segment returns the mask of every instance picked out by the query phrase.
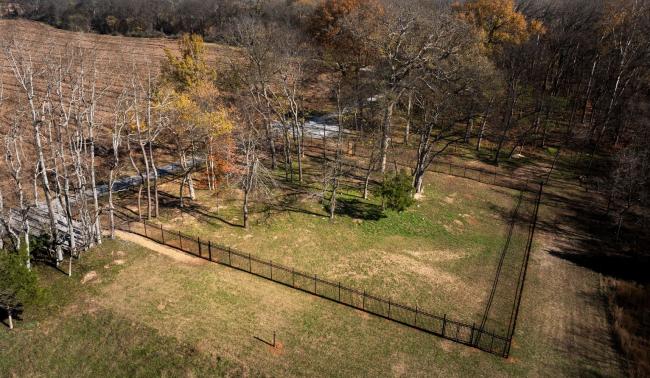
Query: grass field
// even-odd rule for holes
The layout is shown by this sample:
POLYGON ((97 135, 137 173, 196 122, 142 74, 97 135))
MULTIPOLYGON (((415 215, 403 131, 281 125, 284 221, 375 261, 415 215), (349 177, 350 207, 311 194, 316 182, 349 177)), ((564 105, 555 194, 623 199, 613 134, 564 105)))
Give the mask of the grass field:
POLYGON ((503 375, 521 372, 521 367, 499 358, 326 301, 220 266, 203 262, 181 263, 128 243, 110 241, 87 255, 74 278, 70 279, 54 271, 43 269, 53 293, 66 293, 64 303, 42 303, 40 309, 30 309, 29 315, 14 332, 0 331, 0 346, 3 352, 0 370, 11 376, 56 375, 95 376, 100 375, 137 376, 160 375, 174 376, 239 375, 386 375, 409 376, 480 374, 487 371, 503 375), (278 347, 272 348, 254 337, 270 341, 273 331, 277 331, 278 347), (77 282, 89 271, 95 271, 98 277, 82 285, 77 282))
MULTIPOLYGON (((334 221, 328 219, 325 207, 309 195, 283 192, 283 206, 270 208, 264 203, 256 203, 251 227, 247 230, 241 227, 241 202, 233 192, 219 199, 219 209, 217 215, 215 193, 199 190, 197 201, 181 212, 171 200, 158 221, 169 229, 222 244, 267 260, 317 275, 322 278, 362 290, 442 316, 444 314, 467 323, 480 322, 507 235, 509 219, 519 196, 518 192, 440 175, 430 175, 424 194, 414 207, 402 213, 382 212, 378 199, 364 200, 352 192, 340 199, 341 212, 334 221)), ((491 314, 490 328, 504 335, 508 320, 498 316, 504 313, 510 314, 514 298, 514 291, 527 236, 525 227, 515 229, 500 285, 508 285, 508 290, 501 289, 491 314)), ((177 190, 174 184, 167 184, 168 198, 177 190)))
MULTIPOLYGON (((196 259, 171 251, 173 258, 125 241, 108 241, 85 255, 75 266, 75 275, 71 279, 48 267, 38 267, 41 281, 50 293, 42 303, 30 307, 14 331, 0 330, 0 370, 3 376, 73 375, 80 376, 180 376, 250 375, 281 376, 482 376, 602 374, 615 377, 616 367, 593 361, 588 355, 573 357, 566 349, 583 339, 576 337, 570 321, 577 300, 590 292, 591 278, 575 270, 570 275, 584 278, 574 282, 575 291, 560 290, 567 269, 538 251, 534 254, 520 319, 509 360, 458 344, 219 265, 196 259), (274 330, 277 334, 278 347, 272 348, 257 338, 270 342, 274 330), (91 271, 96 273, 95 278, 80 286, 79 281, 91 271), (569 332, 573 335, 571 340, 564 335, 569 332)), ((426 198, 409 215, 389 214, 371 229, 378 237, 388 237, 380 232, 392 218, 394 224, 405 224, 403 217, 418 215, 429 220, 420 210, 448 208, 446 222, 473 210, 478 217, 480 208, 471 208, 460 200, 477 188, 459 179, 451 179, 443 185, 451 191, 446 195, 432 186, 442 178, 431 175, 426 198), (454 202, 444 200, 456 192, 454 202)), ((370 232, 362 224, 341 216, 333 225, 319 217, 300 218, 304 213, 275 214, 264 223, 254 225, 249 233, 261 238, 267 232, 274 232, 278 238, 285 233, 274 231, 273 225, 294 217, 342 232, 348 229, 353 236, 370 232)), ((500 197, 505 214, 514 203, 515 194, 481 189, 484 215, 494 220, 485 225, 467 223, 463 231, 467 234, 496 223, 502 240, 506 221, 493 217, 500 212, 489 212, 500 197)), ((203 229, 218 232, 242 249, 255 246, 255 238, 237 227, 206 225, 203 229)), ((411 241, 408 235, 402 237, 413 246, 434 249, 434 240, 422 236, 411 241)), ((452 274, 455 268, 446 261, 429 261, 427 265, 452 274)), ((233 202, 220 211, 221 216, 238 216, 233 202)), ((405 293, 415 293, 415 287, 393 284, 385 289, 404 288, 405 293)), ((453 293, 452 288, 438 291, 441 303, 453 303, 442 294, 453 293)), ((316 242, 309 245, 316 256, 326 249, 316 242)), ((179 219, 179 227, 202 229, 197 223, 184 225, 179 219)), ((388 276, 399 277, 398 273, 383 269, 388 276)), ((576 312, 582 321, 588 320, 583 312, 576 312)), ((315 256, 312 268, 320 266, 315 256)), ((374 281, 369 277, 364 281, 369 285, 374 281)))
MULTIPOLYGON (((567 156, 561 155, 553 179, 544 203, 510 358, 504 359, 241 272, 193 258, 134 237, 133 241, 107 241, 75 261, 72 279, 52 267, 36 266, 46 296, 28 307, 12 332, 0 326, 0 377, 47 376, 345 376, 620 376, 624 366, 616 350, 602 294, 602 275, 562 257, 561 251, 578 249, 579 227, 575 227, 575 210, 566 207, 561 197, 573 198, 568 202, 593 203, 593 194, 563 184, 572 180, 567 156), (270 341, 275 330, 278 346, 273 349, 259 339, 270 341)), ((177 187, 169 185, 161 220, 168 227, 211 240, 342 283, 468 322, 480 320, 506 238, 508 217, 516 203, 517 192, 438 174, 428 174, 425 195, 409 212, 380 214, 376 197, 364 202, 354 191, 344 195, 336 221, 327 220, 325 207, 297 186, 276 193, 278 206, 255 203, 251 230, 243 230, 237 191, 223 192, 219 201, 211 192, 199 191, 199 200, 182 212, 176 210, 177 187)), ((100 36, 67 32, 28 21, 0 20, 0 32, 24 42, 35 61, 48 51, 57 57, 68 43, 97 48, 98 60, 110 68, 99 79, 100 87, 116 80, 113 74, 131 63, 157 71, 165 47, 175 49, 175 40, 100 36)), ((455 148, 444 160, 525 177, 542 177, 554 159, 552 151, 503 162, 498 169, 489 164, 489 150, 475 153, 472 147, 455 148)), ((487 324, 490 330, 502 327, 508 321, 520 255, 512 253, 503 261, 507 279, 499 281, 487 324)), ((224 66, 237 57, 236 51, 223 45, 208 45, 210 60, 224 66)), ((6 94, 19 93, 6 63, 0 71, 6 94)), ((524 229, 516 229, 509 249, 523 252, 524 229)), ((308 96, 313 106, 322 106, 328 90, 312 91, 322 96, 308 96)), ((10 106, 0 108, 0 118, 7 116, 10 106)), ((106 93, 114 99, 116 91, 106 93)))

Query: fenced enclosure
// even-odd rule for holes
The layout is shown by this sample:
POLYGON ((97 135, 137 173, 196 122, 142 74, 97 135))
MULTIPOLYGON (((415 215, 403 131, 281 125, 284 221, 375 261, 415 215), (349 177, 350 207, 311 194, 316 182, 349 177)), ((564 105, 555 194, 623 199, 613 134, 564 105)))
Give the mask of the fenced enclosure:
MULTIPOLYGON (((490 185, 499 186, 520 191, 525 190, 536 191, 535 186, 531 183, 544 181, 545 177, 523 177, 498 171, 496 167, 489 169, 481 168, 439 160, 434 160, 428 168, 426 172, 433 172, 471 180, 490 185)), ((370 158, 354 148, 356 141, 347 141, 353 145, 341 151, 341 165, 347 169, 347 186, 358 189, 363 183, 361 178, 366 174, 368 167, 360 165, 356 159, 366 160, 370 158)), ((325 142, 307 138, 304 142, 304 155, 312 159, 334 162, 336 150, 325 142)), ((412 168, 412 166, 400 160, 390 161, 391 165, 395 164, 400 168, 412 168)), ((281 146, 283 142, 278 140, 277 146, 281 146)))
MULTIPOLYGON (((406 304, 399 300, 383 297, 362 289, 352 287, 306 272, 268 260, 214 242, 187 235, 179 231, 171 231, 161 225, 146 221, 132 221, 125 217, 118 227, 122 230, 134 233, 209 261, 221 264, 323 298, 435 335, 497 355, 505 357, 509 355, 525 279, 527 265, 533 238, 542 188, 540 183, 539 190, 533 197, 532 202, 525 198, 524 192, 530 198, 530 191, 522 191, 520 201, 530 202, 528 206, 517 206, 513 212, 511 232, 525 229, 528 231, 526 249, 514 255, 513 264, 519 266, 519 272, 515 285, 506 285, 504 289, 499 286, 501 271, 497 269, 493 291, 514 289, 513 300, 510 313, 503 315, 503 326, 497 326, 486 320, 471 324, 456 320, 451 316, 434 312, 406 304), (533 210, 531 214, 524 216, 519 215, 520 208, 533 210)), ((489 304, 484 316, 488 318, 491 309, 489 304)), ((506 245, 502 254, 512 253, 506 245)))

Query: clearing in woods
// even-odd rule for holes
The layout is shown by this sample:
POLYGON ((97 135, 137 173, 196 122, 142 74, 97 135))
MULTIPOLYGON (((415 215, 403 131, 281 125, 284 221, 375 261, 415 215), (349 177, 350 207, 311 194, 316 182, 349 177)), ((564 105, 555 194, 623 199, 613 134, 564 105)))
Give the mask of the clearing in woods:
MULTIPOLYGON (((616 359, 569 358, 568 349, 586 339, 576 336, 576 325, 581 324, 580 331, 596 335, 605 330, 600 305, 595 299, 597 278, 548 254, 552 236, 543 232, 533 252, 520 320, 510 358, 506 360, 382 319, 216 264, 206 263, 178 252, 154 253, 137 244, 148 245, 146 239, 130 236, 130 241, 108 241, 82 258, 72 281, 49 268, 38 267, 52 293, 68 293, 63 301, 47 301, 33 309, 15 332, 0 332, 0 344, 7 357, 0 360, 1 371, 21 376, 47 371, 53 374, 75 371, 90 373, 196 375, 312 375, 479 376, 534 375, 552 372, 562 376, 600 370, 616 377, 620 371, 616 359), (590 318, 578 319, 579 313, 567 310, 576 301, 589 310, 590 318), (580 277, 573 288, 560 290, 562 278, 568 274, 580 277), (256 339, 271 340, 273 331, 278 334, 278 347, 272 348, 256 339), (43 353, 29 356, 30 364, 22 363, 34 346, 43 353), (96 272, 84 285, 78 285, 90 272, 96 272), (61 353, 74 357, 74 367, 70 358, 60 357, 61 353)), ((455 202, 475 187, 464 180, 451 179, 446 185, 458 184, 455 202)), ((437 198, 439 207, 452 202, 428 186, 428 199, 437 198)), ((542 222, 552 221, 554 212, 548 207, 541 212, 542 222)), ((611 346, 605 338, 598 345, 604 357, 611 346)), ((511 204, 514 200, 511 194, 502 198, 511 204)), ((268 225, 254 225, 251 233, 268 225)), ((242 229, 241 240, 251 242, 242 229)), ((289 215, 275 215, 278 221, 289 215)))
MULTIPOLYGON (((621 365, 612 346, 598 275, 551 253, 566 246, 571 230, 569 225, 564 233, 541 226, 533 249, 519 321, 510 358, 506 360, 216 264, 210 264, 131 235, 119 235, 126 240, 108 241, 81 257, 71 280, 50 267, 36 267, 49 295, 32 307, 14 332, 0 331, 0 371, 9 376, 58 375, 316 375, 473 376, 621 374, 621 365), (278 348, 271 348, 254 337, 270 341, 274 330, 278 336, 278 348), (576 349, 588 351, 575 356, 576 349)), ((241 228, 239 192, 221 193, 219 200, 209 191, 198 191, 198 200, 182 211, 177 209, 176 184, 166 184, 161 221, 166 226, 307 271, 441 314, 470 322, 480 320, 506 236, 509 215, 516 203, 518 192, 443 175, 428 174, 424 197, 408 212, 380 214, 377 198, 367 202, 351 191, 341 200, 341 212, 333 223, 327 219, 323 205, 303 194, 281 195, 282 208, 270 208, 263 202, 256 203, 251 230, 241 228)), ((33 38, 32 43, 46 34, 61 45, 73 35, 81 41, 100 40, 107 55, 133 48, 156 62, 164 46, 175 46, 173 41, 82 35, 60 31, 34 23, 2 20, 0 26, 33 38)), ((540 209, 540 224, 548 226, 571 218, 571 211, 549 201, 540 209)), ((552 194, 585 202, 584 194, 567 189, 552 194)), ((526 236, 516 231, 512 244, 523 252, 526 236)), ((209 45, 215 55, 224 55, 221 46, 209 45)), ((508 300, 497 300, 494 305, 498 311, 508 300)))

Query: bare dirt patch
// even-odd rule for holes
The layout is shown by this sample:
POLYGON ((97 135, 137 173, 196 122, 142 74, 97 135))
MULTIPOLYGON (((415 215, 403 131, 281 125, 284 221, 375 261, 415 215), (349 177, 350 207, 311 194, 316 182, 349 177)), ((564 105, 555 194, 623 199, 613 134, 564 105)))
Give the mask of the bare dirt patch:
POLYGON ((96 271, 90 271, 84 275, 81 281, 82 284, 85 284, 92 281, 96 280, 98 277, 98 275, 96 271))
POLYGON ((275 346, 268 346, 270 350, 271 353, 276 356, 280 356, 280 355, 284 354, 284 345, 282 342, 276 341, 276 342, 275 346))
POLYGON ((418 260, 402 255, 389 255, 385 258, 391 263, 401 265, 401 271, 405 271, 410 272, 427 277, 427 280, 441 285, 450 285, 457 286, 462 284, 457 277, 443 270, 434 267, 422 265, 418 260))
POLYGON ((179 262, 194 265, 201 265, 206 263, 206 261, 177 250, 159 244, 143 237, 125 232, 116 230, 116 236, 122 240, 129 241, 156 252, 171 258, 179 262))

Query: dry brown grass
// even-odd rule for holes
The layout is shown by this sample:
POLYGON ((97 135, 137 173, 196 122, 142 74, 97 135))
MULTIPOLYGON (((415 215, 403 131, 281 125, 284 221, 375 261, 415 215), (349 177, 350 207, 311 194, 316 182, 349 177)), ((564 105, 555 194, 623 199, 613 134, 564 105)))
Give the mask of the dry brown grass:
POLYGON ((628 359, 628 370, 631 376, 638 377, 650 377, 650 291, 645 286, 625 281, 613 279, 606 280, 609 307, 613 322, 613 327, 619 342, 620 347, 628 359))
MULTIPOLYGON (((34 81, 37 108, 41 106, 40 98, 46 91, 49 74, 37 74, 49 66, 58 65, 74 48, 83 51, 84 58, 75 57, 72 67, 80 67, 82 61, 86 68, 86 85, 90 86, 91 68, 96 61, 96 89, 101 95, 97 103, 96 122, 99 126, 100 131, 96 133, 98 180, 105 181, 108 176, 101 151, 107 151, 110 145, 110 134, 103 129, 112 125, 114 109, 117 99, 124 90, 130 88, 132 72, 135 72, 141 82, 146 85, 149 73, 156 79, 164 58, 164 49, 177 50, 177 40, 158 38, 133 38, 64 31, 34 21, 0 19, 0 85, 2 89, 2 104, 0 108, 0 135, 4 135, 14 121, 21 125, 24 155, 23 160, 26 172, 33 170, 31 163, 34 157, 33 136, 25 91, 16 79, 4 50, 3 46, 14 46, 15 54, 31 62, 35 70, 34 81)), ((238 58, 236 49, 224 45, 206 44, 207 61, 220 72, 230 66, 230 62, 238 58)), ((13 188, 8 185, 11 181, 5 169, 0 169, 0 188, 5 193, 13 194, 13 188)), ((162 165, 176 159, 161 152, 157 155, 157 164, 162 165)), ((124 167, 122 175, 132 173, 130 167, 124 167)), ((13 198, 9 197, 4 199, 10 206, 13 198)), ((64 91, 69 90, 64 85, 64 91)))
MULTIPOLYGON (((156 76, 165 57, 164 50, 176 51, 178 47, 176 40, 164 38, 136 38, 64 31, 38 22, 23 20, 12 20, 0 19, 0 41, 7 42, 14 40, 22 48, 20 52, 31 58, 38 68, 48 56, 55 59, 64 55, 67 50, 74 47, 85 49, 88 55, 96 54, 98 76, 97 81, 99 88, 111 86, 100 110, 109 111, 113 98, 124 86, 128 86, 131 82, 119 80, 134 64, 137 71, 144 75, 149 69, 156 76)), ((206 43, 207 60, 216 67, 221 69, 237 58, 236 49, 223 45, 206 43)), ((24 96, 17 85, 4 54, 0 54, 1 76, 5 89, 5 96, 10 99, 16 96, 24 96)))

